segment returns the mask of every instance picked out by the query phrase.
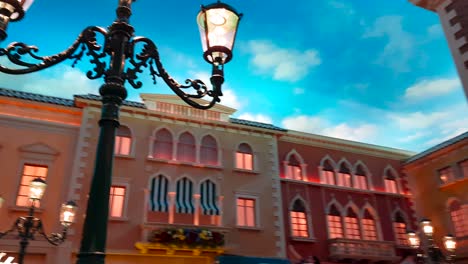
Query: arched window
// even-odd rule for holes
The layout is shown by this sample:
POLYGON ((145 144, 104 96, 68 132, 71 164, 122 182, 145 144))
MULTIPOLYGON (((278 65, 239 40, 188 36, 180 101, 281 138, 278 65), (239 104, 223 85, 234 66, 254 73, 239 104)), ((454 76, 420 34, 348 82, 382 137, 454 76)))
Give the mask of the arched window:
POLYGON ((193 214, 194 212, 193 197, 193 183, 186 177, 183 178, 177 181, 176 186, 176 212, 179 213, 188 213, 193 214))
POLYGON ((398 193, 397 181, 396 177, 392 171, 393 170, 387 169, 385 172, 385 180, 384 178, 385 188, 386 192, 393 193, 398 193))
POLYGON ((157 177, 152 178, 150 184, 151 184, 150 189, 150 201, 151 211, 168 212, 168 196, 169 182, 167 178, 162 175, 158 175, 157 177))
POLYGON ((286 166, 286 177, 290 179, 299 180, 303 180, 302 174, 302 170, 301 165, 298 159, 297 155, 293 154, 294 155, 290 155, 288 162, 286 166))
POLYGON ((300 199, 296 199, 290 212, 291 233, 293 237, 309 237, 308 227, 307 214, 304 203, 300 199))
POLYGON ((153 148, 153 155, 152 153, 153 158, 163 159, 167 159, 168 160, 172 159, 173 149, 173 139, 171 134, 168 129, 163 128, 158 131, 155 135, 154 143, 153 148))
POLYGON ((359 164, 356 169, 355 176, 354 181, 355 179, 354 186, 356 188, 366 190, 368 189, 367 180, 367 176, 365 171, 362 165, 360 164, 359 164))
POLYGON ((341 163, 340 168, 338 174, 337 184, 338 186, 351 187, 351 175, 349 167, 348 167, 345 162, 341 163))
POLYGON ((241 144, 240 144, 236 152, 236 168, 240 169, 249 170, 253 170, 253 153, 252 149, 248 144, 244 143, 243 143, 241 144))
POLYGON ((122 155, 126 156, 130 155, 131 151, 131 144, 132 138, 130 129, 127 127, 122 125, 117 129, 116 133, 114 149, 114 153, 117 155, 122 155))
POLYGON ((219 215, 219 209, 217 205, 217 199, 216 184, 214 183, 210 180, 205 180, 200 186, 200 204, 202 208, 202 213, 205 215, 219 215))
POLYGON ((329 237, 332 239, 335 238, 343 238, 343 228, 341 215, 335 205, 332 205, 329 212, 327 216, 328 228, 329 237))
POLYGON ((213 165, 218 165, 218 149, 216 140, 210 135, 206 135, 208 136, 203 137, 201 142, 200 153, 200 161, 202 164, 213 165))
POLYGON ((353 209, 349 208, 345 217, 346 238, 353 239, 361 239, 359 225, 359 220, 356 213, 355 213, 353 209))
POLYGON ((185 132, 179 136, 179 138, 177 146, 177 160, 181 161, 190 162, 195 162, 196 160, 196 150, 195 139, 193 135, 188 132, 185 132))
POLYGON ((394 218, 393 224, 393 228, 395 236, 396 241, 398 245, 404 245, 408 246, 409 242, 407 236, 407 225, 405 219, 401 213, 402 212, 396 212, 394 218))
POLYGON ((323 175, 323 179, 324 179, 326 184, 334 185, 336 184, 335 177, 335 173, 334 169, 329 160, 326 160, 323 165, 322 171, 323 175))
POLYGON ((376 222, 372 215, 371 214, 367 208, 364 213, 362 221, 363 233, 363 239, 366 240, 377 240, 376 222))
POLYGON ((449 209, 451 218, 451 220, 453 224, 455 235, 457 237, 461 237, 468 236, 468 205, 462 205, 459 201, 455 200, 450 203, 449 209))

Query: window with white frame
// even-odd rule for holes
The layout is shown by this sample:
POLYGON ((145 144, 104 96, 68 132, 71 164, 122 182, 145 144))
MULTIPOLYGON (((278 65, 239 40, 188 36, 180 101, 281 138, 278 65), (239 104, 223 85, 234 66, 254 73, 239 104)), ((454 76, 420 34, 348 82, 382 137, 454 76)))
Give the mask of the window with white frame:
MULTIPOLYGON (((48 173, 48 166, 29 163, 23 164, 21 179, 16 200, 16 206, 20 206, 29 207, 31 203, 29 199, 29 183, 36 178, 40 178, 45 181, 48 173)), ((40 206, 40 202, 38 200, 35 205, 38 207, 40 206)))
POLYGON ((326 184, 334 185, 336 184, 335 179, 335 173, 334 169, 329 160, 326 160, 323 165, 322 172, 323 178, 326 184))
POLYGON ((166 212, 168 212, 169 207, 168 198, 169 182, 167 178, 162 175, 158 175, 157 177, 152 178, 150 184, 151 184, 150 189, 150 201, 151 211, 166 212))
POLYGON ((117 130, 115 140, 114 153, 117 155, 127 156, 131 154, 131 152, 132 138, 130 129, 126 126, 121 125, 117 130))
POLYGON ((297 156, 293 154, 294 155, 290 155, 289 159, 286 165, 286 177, 290 179, 299 180, 303 180, 302 174, 302 170, 301 165, 299 161, 297 156))
POLYGON ((329 237, 332 239, 335 238, 342 238, 344 237, 343 233, 343 229, 342 218, 340 213, 336 207, 335 205, 331 205, 330 211, 327 216, 328 228, 329 237))
POLYGON ((216 140, 211 135, 207 135, 202 138, 200 149, 200 163, 210 165, 214 165, 214 166, 218 165, 218 149, 216 140))
POLYGON ((217 205, 217 201, 216 184, 210 180, 205 180, 200 186, 200 204, 202 209, 202 213, 205 215, 219 215, 220 211, 217 205))
POLYGON ((362 220, 363 235, 363 239, 366 240, 377 240, 377 233, 376 226, 376 222, 372 215, 370 214, 369 210, 366 209, 364 213, 364 216, 362 220))
POLYGON ((363 167, 359 164, 356 169, 354 180, 354 187, 359 189, 366 190, 368 189, 367 178, 366 172, 365 171, 363 167))
POLYGON ((455 200, 456 201, 452 201, 449 207, 451 219, 454 229, 456 238, 457 237, 461 237, 468 236, 468 205, 462 205, 459 201, 455 200))
POLYGON ((389 193, 399 193, 398 190, 396 177, 392 172, 391 170, 386 170, 385 175, 384 181, 385 187, 385 191, 389 193))
POLYGON ((458 163, 460 170, 460 174, 461 172, 460 178, 468 178, 468 159, 465 160, 458 163))
POLYGON ((178 180, 176 184, 176 213, 192 214, 194 213, 193 194, 193 182, 186 177, 183 178, 178 180))
POLYGON ((452 167, 445 167, 445 168, 438 170, 439 179, 441 184, 446 184, 452 182, 454 179, 454 172, 452 167))
POLYGON ((406 222, 404 218, 400 212, 396 212, 394 220, 393 223, 393 229, 395 236, 396 241, 398 245, 409 246, 409 242, 407 236, 407 226, 406 222))
POLYGON ((342 163, 339 170, 337 177, 337 184, 338 186, 351 187, 351 175, 349 167, 344 163, 342 163))
POLYGON ((296 199, 290 212, 291 233, 293 237, 309 237, 308 227, 307 214, 303 201, 299 199, 296 199))
POLYGON ((187 162, 195 162, 196 160, 196 148, 195 139, 193 135, 188 132, 183 132, 179 137, 177 147, 177 160, 187 162))
POLYGON ((344 220, 345 221, 346 237, 346 238, 353 239, 361 239, 360 231, 359 226, 359 220, 355 212, 350 208, 349 208, 344 220))
POLYGON ((252 148, 247 144, 245 143, 241 143, 243 144, 240 144, 236 152, 236 168, 239 169, 249 170, 253 170, 253 164, 254 160, 252 148))
POLYGON ((159 130, 158 130, 155 135, 153 147, 153 151, 152 156, 153 158, 169 160, 172 159, 173 149, 173 139, 172 135, 168 129, 164 128, 159 130))
POLYGON ((120 218, 124 216, 125 200, 126 190, 126 186, 123 186, 113 185, 110 190, 109 203, 109 216, 115 218, 120 218))
POLYGON ((256 227, 257 225, 256 206, 256 200, 255 198, 243 197, 237 197, 237 203, 236 201, 237 211, 237 226, 244 227, 256 227))

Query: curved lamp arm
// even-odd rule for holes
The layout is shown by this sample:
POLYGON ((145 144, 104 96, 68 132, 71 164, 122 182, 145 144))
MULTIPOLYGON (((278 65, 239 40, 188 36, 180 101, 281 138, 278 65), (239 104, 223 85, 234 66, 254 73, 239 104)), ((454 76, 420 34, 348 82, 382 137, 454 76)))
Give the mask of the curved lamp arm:
POLYGON ((3 232, 0 232, 0 238, 1 238, 10 233, 18 228, 18 224, 20 221, 19 217, 15 222, 10 229, 3 232))
POLYGON ((57 246, 61 244, 65 241, 67 233, 67 228, 65 227, 63 228, 62 233, 52 233, 49 235, 46 234, 44 230, 43 225, 41 220, 39 220, 37 228, 37 231, 51 244, 57 246))

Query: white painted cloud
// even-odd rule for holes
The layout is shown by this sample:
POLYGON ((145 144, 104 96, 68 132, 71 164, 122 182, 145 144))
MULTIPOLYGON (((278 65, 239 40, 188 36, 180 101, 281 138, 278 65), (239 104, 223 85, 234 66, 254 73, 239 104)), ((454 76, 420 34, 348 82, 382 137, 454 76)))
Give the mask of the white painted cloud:
POLYGON ((318 51, 314 49, 309 49, 304 51, 293 49, 282 48, 269 41, 256 40, 252 40, 245 45, 244 50, 252 55, 250 63, 254 66, 259 74, 264 74, 272 77, 276 80, 295 82, 305 77, 313 67, 321 64, 321 60, 318 51))
POLYGON ((461 85, 458 78, 453 78, 449 79, 443 79, 423 80, 407 88, 404 95, 404 99, 411 101, 425 100, 429 98, 437 97, 442 95, 447 94, 457 89, 461 89, 461 85))
POLYGON ((59 65, 44 72, 24 75, 14 75, 0 74, 0 83, 2 83, 2 87, 12 89, 28 92, 41 94, 65 98, 71 98, 77 94, 87 94, 89 93, 98 94, 100 83, 87 78, 84 72, 81 72, 80 70, 67 65, 59 65))
POLYGON ((432 38, 437 38, 443 36, 443 31, 442 26, 438 23, 427 28, 427 32, 429 37, 432 38))
POLYGON ((352 16, 356 13, 352 5, 347 1, 329 0, 325 2, 329 4, 328 5, 336 10, 338 10, 342 11, 345 15, 352 16))
POLYGON ((357 141, 372 142, 376 137, 378 130, 377 126, 370 124, 362 124, 353 126, 346 123, 332 124, 324 119, 314 116, 298 115, 300 116, 293 116, 285 118, 282 122, 282 124, 285 128, 309 133, 322 135, 332 137, 357 141))
POLYGON ((365 38, 373 38, 388 37, 388 42, 377 59, 376 63, 392 68, 397 72, 408 72, 410 69, 409 64, 414 54, 414 50, 416 45, 414 37, 408 32, 403 29, 402 20, 402 16, 382 16, 377 19, 372 26, 367 29, 363 36, 365 38))
POLYGON ((237 118, 241 119, 253 121, 269 124, 271 124, 273 123, 272 118, 264 114, 257 114, 249 113, 246 113, 242 114, 237 118))
POLYGON ((452 116, 449 111, 429 112, 425 112, 417 111, 419 112, 403 113, 405 112, 393 113, 388 113, 388 117, 399 129, 404 130, 411 130, 424 129, 432 127, 437 126, 446 119, 452 116))

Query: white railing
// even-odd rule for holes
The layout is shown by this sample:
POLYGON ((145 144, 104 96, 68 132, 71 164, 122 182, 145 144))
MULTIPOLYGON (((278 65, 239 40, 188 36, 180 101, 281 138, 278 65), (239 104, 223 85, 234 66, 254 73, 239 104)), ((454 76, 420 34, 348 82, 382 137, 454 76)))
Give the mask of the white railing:
POLYGON ((337 238, 335 239, 330 239, 329 242, 330 257, 340 259, 344 258, 357 259, 384 260, 392 260, 397 258, 393 242, 385 241, 381 241, 363 240, 351 239, 337 238))

